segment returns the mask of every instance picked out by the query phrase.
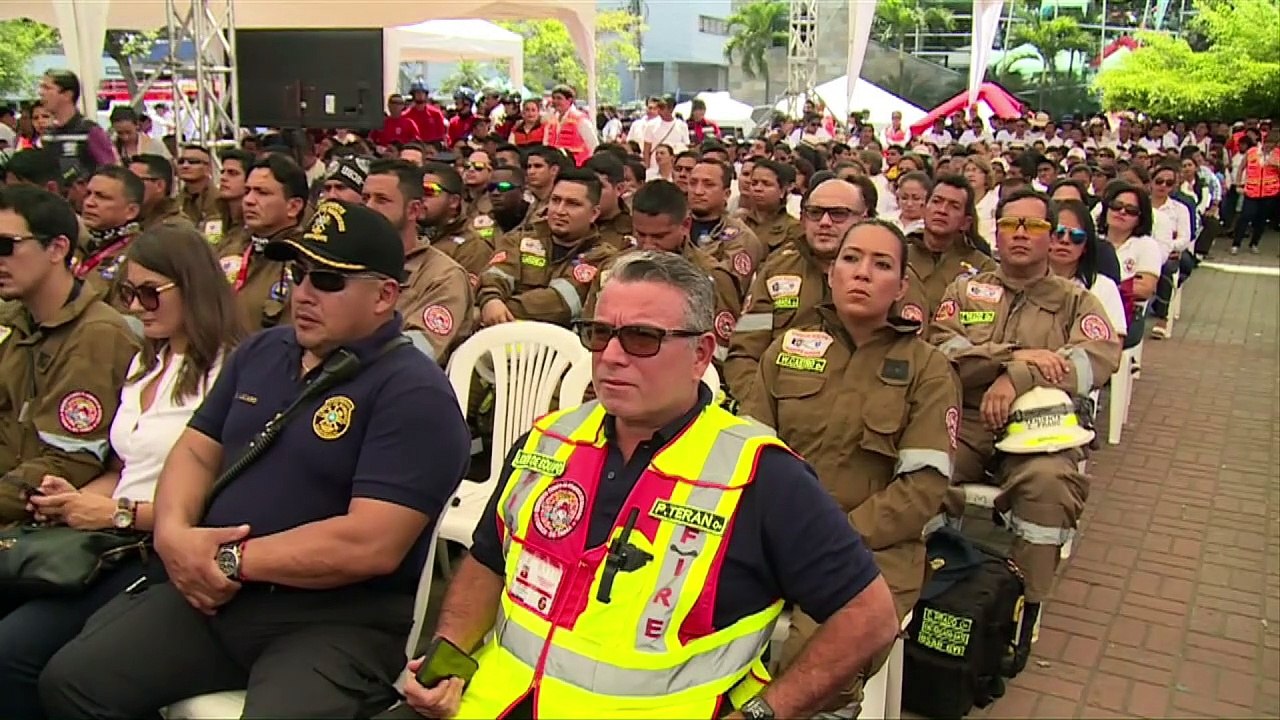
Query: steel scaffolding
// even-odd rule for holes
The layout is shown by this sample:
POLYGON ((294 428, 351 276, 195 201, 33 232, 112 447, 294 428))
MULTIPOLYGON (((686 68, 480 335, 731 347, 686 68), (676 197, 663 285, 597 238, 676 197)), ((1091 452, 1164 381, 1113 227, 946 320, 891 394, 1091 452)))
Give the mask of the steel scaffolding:
POLYGON ((817 44, 818 0, 790 0, 789 5, 788 80, 788 94, 793 95, 809 92, 815 86, 818 63, 817 44))
POLYGON ((151 72, 139 88, 133 104, 140 104, 149 89, 159 80, 167 80, 172 84, 175 132, 180 143, 197 143, 210 147, 236 145, 239 125, 234 0, 166 0, 166 26, 164 34, 168 42, 168 52, 160 67, 151 72), (194 50, 189 60, 183 57, 183 48, 188 42, 194 50), (190 84, 195 88, 194 98, 189 98, 183 87, 190 84))

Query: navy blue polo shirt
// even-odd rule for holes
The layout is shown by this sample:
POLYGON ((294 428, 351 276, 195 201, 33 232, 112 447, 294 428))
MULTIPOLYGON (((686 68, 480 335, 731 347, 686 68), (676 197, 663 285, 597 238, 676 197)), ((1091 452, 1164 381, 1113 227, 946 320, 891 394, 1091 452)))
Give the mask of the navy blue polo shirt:
MULTIPOLYGON (((779 597, 793 603, 815 620, 823 623, 880 575, 875 560, 844 513, 820 484, 812 468, 800 458, 776 448, 766 448, 761 454, 752 484, 742 493, 722 568, 713 611, 713 623, 718 630, 767 607, 779 597)), ((707 387, 702 384, 698 402, 688 413, 659 430, 650 440, 639 445, 628 463, 613 442, 607 442, 607 458, 587 528, 589 548, 605 543, 632 488, 657 452, 692 422, 713 397, 707 387)), ((471 556, 502 577, 506 566, 498 531, 498 500, 512 469, 511 462, 528 437, 517 440, 505 462, 499 484, 473 537, 471 556)), ((614 418, 605 416, 606 439, 614 437, 614 418)))
MULTIPOLYGON (((351 498, 371 498, 419 510, 435 522, 459 484, 469 462, 470 436, 452 388, 440 367, 411 346, 396 349, 301 407, 287 424, 275 444, 217 497, 203 521, 206 526, 251 525, 251 539, 347 513, 351 498)), ((243 343, 231 356, 189 426, 223 445, 223 471, 244 454, 248 444, 275 414, 286 409, 320 372, 320 367, 301 377, 302 352, 291 326, 263 330, 243 343)), ((393 575, 368 581, 369 587, 414 593, 430 540, 430 525, 393 575)), ((399 314, 366 339, 345 346, 367 363, 401 330, 399 314)))

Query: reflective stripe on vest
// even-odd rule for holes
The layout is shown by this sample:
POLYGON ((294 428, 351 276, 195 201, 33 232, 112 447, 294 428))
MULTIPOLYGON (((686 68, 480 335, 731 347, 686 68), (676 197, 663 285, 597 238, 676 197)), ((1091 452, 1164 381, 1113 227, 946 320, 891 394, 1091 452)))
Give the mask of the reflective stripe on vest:
POLYGON ((591 502, 582 510, 581 533, 548 540, 533 525, 543 493, 555 483, 580 482, 590 499, 599 479, 579 480, 603 467, 607 451, 603 434, 604 408, 594 402, 538 420, 520 452, 498 503, 507 576, 494 636, 477 655, 481 668, 464 696, 460 716, 497 717, 536 686, 537 717, 713 717, 724 695, 737 704, 755 695, 768 681, 761 659, 782 606, 781 599, 723 629, 711 628, 712 595, 743 487, 751 483, 758 454, 767 446, 786 447, 766 429, 711 406, 655 456, 618 514, 611 537, 615 537, 630 510, 637 507, 642 516, 630 540, 655 557, 636 572, 618 574, 608 606, 595 599, 606 547, 584 547, 591 502), (512 591, 520 563, 539 557, 556 562, 563 571, 555 598, 542 613, 521 602, 512 591))

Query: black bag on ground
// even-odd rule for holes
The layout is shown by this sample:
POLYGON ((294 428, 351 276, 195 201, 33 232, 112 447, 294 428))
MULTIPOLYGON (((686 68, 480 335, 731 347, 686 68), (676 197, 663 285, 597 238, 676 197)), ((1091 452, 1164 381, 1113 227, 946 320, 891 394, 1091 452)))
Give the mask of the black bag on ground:
POLYGON ((1023 603, 1023 583, 1020 573, 1010 560, 979 548, 956 530, 943 526, 928 540, 928 560, 933 573, 916 606, 905 636, 903 709, 937 720, 964 717, 974 706, 983 707, 1004 694, 1004 675, 1011 664, 1005 659, 1012 654, 1023 603))

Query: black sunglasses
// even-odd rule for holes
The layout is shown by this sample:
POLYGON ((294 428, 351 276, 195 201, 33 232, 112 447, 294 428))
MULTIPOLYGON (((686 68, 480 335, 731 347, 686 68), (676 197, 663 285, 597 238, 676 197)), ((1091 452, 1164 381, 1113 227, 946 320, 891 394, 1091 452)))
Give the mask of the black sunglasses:
POLYGON ((612 338, 617 337, 624 352, 635 357, 643 358, 652 357, 660 352, 663 341, 666 337, 699 337, 705 332, 689 330, 671 330, 645 325, 629 325, 617 327, 602 322, 588 321, 575 321, 574 326, 584 347, 591 352, 604 352, 612 338))
POLYGON ((317 269, 306 267, 296 263, 291 263, 285 267, 286 274, 292 285, 296 287, 301 285, 305 279, 309 279, 312 287, 321 292, 328 293, 336 293, 345 289, 349 279, 361 277, 383 277, 374 273, 347 273, 326 269, 317 269))
POLYGON ((503 193, 518 189, 522 187, 514 182, 506 181, 498 181, 496 182, 490 182, 487 186, 488 192, 496 192, 503 193))
POLYGON ((825 215, 829 215, 832 221, 838 224, 846 222, 855 217, 861 217, 865 216, 865 211, 860 212, 847 207, 825 207, 810 205, 806 205, 802 211, 803 217, 808 220, 814 222, 820 222, 825 215))
POLYGON ((34 235, 0 234, 0 257, 6 257, 14 255, 17 243, 27 240, 35 240, 40 239, 34 235))
POLYGON ((122 303, 127 307, 131 306, 135 298, 144 310, 152 312, 158 309, 160 302, 160 294, 177 286, 175 282, 170 282, 160 285, 149 284, 135 285, 123 280, 117 288, 117 293, 122 303))
POLYGON ((1076 228, 1068 228, 1059 224, 1055 230, 1057 237, 1064 239, 1069 239, 1072 244, 1077 245, 1082 245, 1086 242, 1088 238, 1087 234, 1084 230, 1076 228))

